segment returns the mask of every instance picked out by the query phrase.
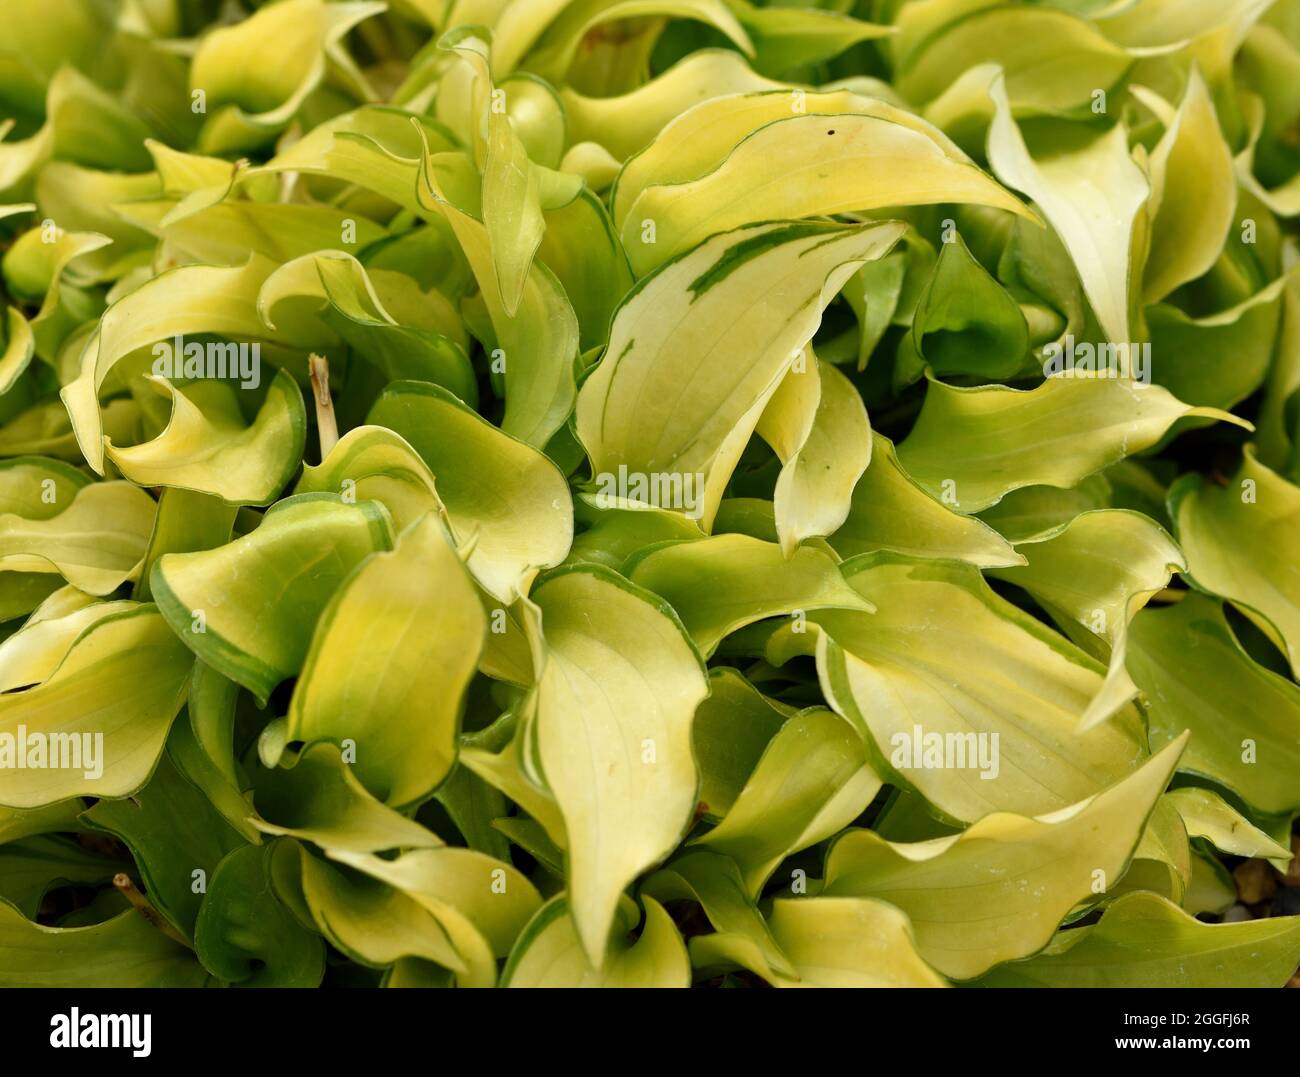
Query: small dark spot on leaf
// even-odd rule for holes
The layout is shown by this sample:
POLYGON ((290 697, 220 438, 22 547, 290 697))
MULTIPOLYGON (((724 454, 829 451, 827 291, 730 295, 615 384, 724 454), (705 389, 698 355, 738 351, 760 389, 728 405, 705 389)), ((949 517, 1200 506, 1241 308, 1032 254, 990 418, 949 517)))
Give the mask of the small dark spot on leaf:
POLYGON ((835 132, 833 128, 827 131, 828 135, 834 135, 835 132))

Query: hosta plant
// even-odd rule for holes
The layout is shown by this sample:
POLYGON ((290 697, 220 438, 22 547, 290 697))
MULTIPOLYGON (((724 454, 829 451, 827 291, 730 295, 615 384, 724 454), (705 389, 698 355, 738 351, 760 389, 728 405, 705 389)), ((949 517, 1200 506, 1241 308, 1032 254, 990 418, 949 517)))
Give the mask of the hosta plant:
POLYGON ((0 985, 462 986, 1283 986, 1300 961, 1300 887, 1292 825, 1300 809, 1300 150, 1300 1, 802 0, 7 0, 0 15, 0 936, 0 985))

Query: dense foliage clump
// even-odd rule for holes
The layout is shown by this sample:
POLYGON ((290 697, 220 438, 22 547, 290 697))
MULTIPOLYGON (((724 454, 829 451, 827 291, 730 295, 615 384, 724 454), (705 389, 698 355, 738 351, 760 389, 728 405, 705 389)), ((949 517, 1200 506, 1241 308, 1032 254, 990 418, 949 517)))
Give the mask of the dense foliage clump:
POLYGON ((1292 824, 1300 810, 1300 149, 1300 1, 996 3, 991 0, 278 0, 7 0, 0 15, 0 330, 0 985, 773 986, 1283 986, 1300 960, 1300 886, 1292 824))

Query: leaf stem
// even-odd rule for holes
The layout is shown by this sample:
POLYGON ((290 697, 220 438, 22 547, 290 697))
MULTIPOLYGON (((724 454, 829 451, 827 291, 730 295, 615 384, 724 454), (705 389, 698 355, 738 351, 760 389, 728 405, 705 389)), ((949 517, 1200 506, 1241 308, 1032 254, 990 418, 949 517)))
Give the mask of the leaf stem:
POLYGON ((313 352, 309 357, 309 370, 315 404, 319 438, 320 455, 322 463, 339 439, 336 416, 329 390, 329 368, 327 358, 313 352))
POLYGON ((145 919, 167 936, 188 948, 192 948, 190 942, 171 925, 158 911, 147 898, 135 885, 131 878, 124 873, 117 873, 113 878, 113 886, 125 896, 129 903, 143 915, 145 919))

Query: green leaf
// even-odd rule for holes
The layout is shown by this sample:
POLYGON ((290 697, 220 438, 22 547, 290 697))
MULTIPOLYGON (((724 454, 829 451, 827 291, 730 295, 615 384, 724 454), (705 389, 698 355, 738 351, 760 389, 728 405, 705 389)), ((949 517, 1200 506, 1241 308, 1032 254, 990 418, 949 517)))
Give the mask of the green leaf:
POLYGON ((923 103, 939 95, 959 74, 978 64, 995 63, 1005 72, 1006 92, 1016 112, 1057 113, 1091 103, 1096 89, 1108 90, 1124 76, 1133 61, 1127 51, 1111 42, 1089 22, 1056 6, 1042 8, 994 3, 949 3, 930 4, 929 9, 918 13, 919 19, 948 19, 946 26, 931 26, 933 34, 901 58, 896 73, 897 89, 907 100, 923 103))
POLYGON ((290 334, 297 342, 328 350, 345 342, 352 358, 361 361, 357 370, 350 369, 349 382, 368 387, 372 379, 382 383, 403 378, 431 381, 442 386, 471 405, 478 404, 478 390, 474 372, 461 344, 444 334, 442 321, 431 310, 434 293, 426 293, 406 275, 378 269, 369 271, 352 256, 337 250, 307 254, 280 267, 267 278, 258 295, 258 310, 267 326, 290 334))
POLYGON ((80 828, 79 817, 84 808, 84 802, 78 798, 31 809, 0 808, 0 844, 21 840, 26 837, 48 833, 74 831, 80 828))
POLYGON ((31 613, 43 602, 60 589, 62 582, 60 578, 51 574, 23 573, 0 573, 0 620, 8 622, 31 613))
POLYGON ((444 808, 469 847, 500 859, 508 859, 508 840, 494 824, 507 815, 509 803, 501 792, 465 766, 459 764, 451 772, 435 794, 437 802, 444 808))
POLYGON ((1259 388, 1268 372, 1277 340, 1282 308, 1282 294, 1291 278, 1285 275, 1234 306, 1204 317, 1194 318, 1169 303, 1156 304, 1147 311, 1153 354, 1178 357, 1175 362, 1163 364, 1159 380, 1172 392, 1191 403, 1230 408, 1259 388))
POLYGON ((1044 608, 1078 624, 1109 645, 1109 664, 1106 681, 1079 721, 1084 730, 1113 715, 1138 692, 1125 668, 1128 623, 1145 604, 1167 586, 1173 572, 1186 570, 1181 552, 1162 529, 1142 514, 1126 510, 1101 510, 1079 514, 1060 531, 1017 544, 1017 550, 1028 558, 1026 566, 995 570, 993 574, 1026 589, 1044 608))
POLYGON ((763 695, 736 670, 722 668, 710 670, 710 693, 697 709, 692 730, 694 750, 700 775, 698 812, 719 820, 731 809, 760 760, 767 745, 795 711, 763 695))
POLYGON ((8 392, 27 369, 34 354, 35 341, 31 326, 16 308, 10 307, 7 312, 3 352, 0 356, 0 396, 8 392))
POLYGON ((1109 901, 1134 891, 1146 891, 1166 896, 1176 903, 1184 901, 1192 870, 1192 854, 1188 833, 1181 816, 1172 803, 1162 796, 1152 812, 1129 866, 1117 885, 1109 892, 1105 900, 1109 901))
POLYGON ((369 557, 345 581, 322 612, 288 710, 289 740, 351 742, 357 747, 356 775, 374 794, 399 806, 421 800, 446 778, 454 763, 464 695, 478 662, 479 650, 472 642, 486 633, 486 618, 472 582, 435 517, 429 513, 400 535, 393 551, 369 557))
POLYGON ((1174 805, 1182 818, 1190 837, 1206 839, 1223 853, 1251 858, 1262 856, 1286 864, 1291 860, 1291 851, 1251 823, 1211 790, 1195 787, 1185 787, 1166 793, 1166 799, 1174 805))
POLYGON ((1151 244, 1144 269, 1143 300, 1149 304, 1162 299, 1180 285, 1195 279, 1212 267, 1232 227, 1237 198, 1231 151, 1219 125, 1212 98, 1198 67, 1192 67, 1182 100, 1175 112, 1161 99, 1152 100, 1151 91, 1133 92, 1150 107, 1154 105, 1166 127, 1150 158, 1152 198, 1147 211, 1151 221, 1151 244))
POLYGON ((123 840, 135 858, 151 904, 187 936, 192 936, 207 884, 224 856, 244 843, 211 806, 203 791, 191 784, 164 754, 148 783, 132 797, 118 800, 102 799, 81 816, 86 822, 123 840))
MULTIPOLYGON (((503 312, 509 318, 515 318, 521 302, 524 285, 545 228, 538 172, 529 160, 529 154, 504 108, 488 107, 485 137, 476 138, 475 150, 483 173, 482 194, 482 215, 493 260, 493 276, 503 312)), ((477 80, 472 92, 478 100, 491 99, 495 89, 488 64, 488 43, 468 29, 443 36, 438 46, 453 50, 468 62, 477 80)))
POLYGON ((311 855, 303 846, 288 841, 276 845, 274 871, 279 871, 280 856, 291 861, 286 870, 297 871, 302 896, 318 929, 334 946, 355 960, 372 967, 386 967, 405 957, 416 957, 435 963, 454 972, 464 972, 466 967, 435 915, 398 889, 349 869, 340 868, 311 855))
MULTIPOLYGON (((61 460, 78 461, 82 459, 69 417, 69 412, 61 400, 54 398, 42 401, 24 410, 0 429, 0 453, 17 456, 32 454, 55 457, 61 460)), ((103 409, 104 427, 115 437, 129 439, 138 435, 140 412, 137 404, 132 400, 119 398, 109 402, 103 409)))
POLYGON ((755 49, 755 69, 769 74, 780 75, 793 69, 830 60, 854 45, 888 35, 892 31, 889 27, 863 21, 838 12, 796 8, 792 6, 760 7, 742 0, 729 0, 729 5, 751 38, 755 49))
POLYGON ((399 534, 427 513, 445 511, 429 467, 400 435, 379 426, 359 426, 344 435, 319 465, 305 465, 293 493, 330 493, 347 494, 359 501, 373 500, 383 504, 393 519, 394 530, 399 534))
POLYGON ((64 885, 92 886, 109 882, 117 872, 127 867, 120 859, 111 859, 89 852, 73 841, 57 836, 38 836, 26 838, 0 846, 0 899, 10 903, 29 919, 35 919, 46 893, 64 885))
POLYGON ((1300 1, 1216 0, 7 0, 0 62, 0 985, 597 986, 937 986, 1005 982, 1279 984, 1294 947, 1285 927, 1237 921, 1257 879, 1290 869, 1300 764, 1300 330, 1300 1))
POLYGON ((94 595, 108 595, 136 573, 142 561, 156 510, 155 502, 146 494, 126 481, 88 484, 77 491, 58 515, 46 515, 43 511, 32 517, 13 512, 0 517, 0 572, 57 573, 76 588, 94 595))
POLYGON ((1300 762, 1300 691, 1292 681, 1257 664, 1239 645, 1218 602, 1192 592, 1175 605, 1143 610, 1131 624, 1127 663, 1129 674, 1147 699, 1152 745, 1163 743, 1190 729, 1191 737, 1181 767, 1236 791, 1249 805, 1266 814, 1300 810, 1300 796, 1293 777, 1300 762))
POLYGON ((313 842, 328 851, 367 853, 401 847, 430 847, 444 844, 436 834, 377 800, 365 789, 336 745, 318 742, 305 749, 296 759, 286 759, 281 767, 257 772, 254 778, 254 801, 258 815, 250 821, 260 832, 313 842))
POLYGON ((118 447, 105 437, 105 454, 128 479, 140 486, 174 487, 216 495, 228 504, 265 505, 275 499, 298 469, 306 437, 306 418, 301 391, 289 373, 278 371, 253 422, 245 424, 237 398, 238 389, 219 380, 191 383, 179 388, 162 378, 151 378, 146 382, 171 402, 172 412, 167 427, 158 438, 138 446, 118 447))
POLYGON ((1202 415, 1246 426, 1243 420, 1222 411, 1185 405, 1161 387, 1116 378, 1051 377, 1033 390, 1017 390, 998 385, 961 389, 930 381, 921 414, 908 437, 898 447, 898 460, 907 473, 934 496, 947 495, 947 502, 966 512, 982 512, 1011 491, 1034 484, 1070 488, 1092 473, 1155 444, 1179 418, 1202 415))
POLYGON ((697 778, 690 742, 691 717, 708 690, 702 663, 672 611, 649 594, 603 568, 585 566, 553 574, 535 589, 532 597, 541 611, 546 643, 545 661, 530 701, 529 744, 535 743, 537 765, 563 816, 573 920, 590 963, 600 966, 621 893, 635 876, 672 851, 689 825, 696 801, 697 778))
POLYGON ((980 983, 985 986, 1036 987, 1228 987, 1247 988, 1282 987, 1291 976, 1300 957, 1300 917, 1283 917, 1231 924, 1207 924, 1197 920, 1156 894, 1134 893, 1113 904, 1097 924, 1063 931, 1038 956, 993 970, 980 983))
POLYGON ((1015 544, 1043 538, 1066 527, 1080 514, 1110 508, 1114 499, 1114 491, 1105 473, 1095 473, 1072 487, 1063 489, 1047 486, 1024 487, 1007 493, 998 503, 979 513, 979 518, 1015 544))
POLYGON ((711 965, 720 960, 744 966, 767 980, 773 987, 911 988, 947 986, 946 981, 932 970, 918 953, 907 915, 881 901, 852 897, 819 897, 775 900, 768 923, 775 941, 790 958, 796 975, 784 974, 754 959, 759 954, 742 939, 721 933, 691 939, 691 955, 697 964, 711 965))
POLYGON ((642 550, 662 543, 700 539, 704 536, 697 523, 689 518, 669 511, 644 506, 626 499, 606 498, 599 494, 579 494, 574 507, 580 518, 584 516, 595 517, 589 526, 576 536, 568 561, 600 564, 622 573, 629 559, 642 550))
POLYGON ((161 490, 152 532, 139 577, 135 582, 134 597, 141 600, 150 600, 152 596, 150 580, 154 564, 165 554, 215 549, 231 539, 238 508, 225 502, 217 496, 178 488, 161 490))
POLYGON ((267 332, 256 310, 257 293, 274 266, 263 256, 252 253, 246 263, 237 267, 183 266, 157 276, 112 304, 83 352, 76 377, 60 391, 79 447, 94 471, 104 473, 104 420, 97 394, 116 365, 129 354, 155 342, 198 333, 209 333, 240 340, 259 339, 267 332))
POLYGON ((37 607, 23 627, 0 643, 0 691, 6 692, 42 683, 55 671, 85 630, 108 616, 136 608, 136 604, 127 600, 100 602, 69 585, 54 592, 37 607))
POLYGON ((573 306, 580 327, 580 347, 583 352, 604 344, 611 318, 620 301, 633 285, 633 277, 620 241, 603 202, 589 190, 583 190, 571 203, 545 211, 546 229, 536 256, 555 276, 573 306))
POLYGON ((460 155, 430 154, 426 148, 420 164, 417 192, 421 207, 444 214, 475 274, 496 338, 495 372, 504 376, 506 407, 502 430, 539 449, 561 428, 570 412, 576 390, 574 368, 579 339, 579 324, 561 284, 547 267, 535 261, 527 271, 514 314, 507 309, 493 257, 492 241, 487 226, 472 214, 466 198, 455 199, 446 189, 452 185, 440 173, 445 166, 453 175, 468 164, 460 155))
POLYGON ((1193 845, 1191 861, 1191 877, 1185 890, 1182 909, 1194 917, 1203 913, 1222 915, 1237 901, 1237 892, 1234 879, 1216 858, 1200 853, 1193 845))
POLYGON ((816 648, 819 677, 828 702, 861 734, 881 772, 912 788, 949 819, 972 822, 994 810, 1033 815, 1058 810, 1095 793, 1133 771, 1145 754, 1139 716, 1134 709, 1084 734, 1078 731, 1079 720, 1104 684, 1099 666, 1054 632, 992 592, 975 567, 958 562, 917 561, 885 554, 855 560, 844 570, 849 583, 878 608, 875 614, 827 612, 810 616, 820 630, 816 648))
POLYGON ((272 140, 326 75, 326 58, 350 71, 355 68, 339 42, 359 22, 384 10, 377 2, 326 3, 322 0, 287 0, 282 5, 262 9, 242 22, 213 30, 199 44, 190 73, 191 88, 205 90, 209 113, 199 139, 199 150, 205 153, 233 152, 255 148, 272 140))
POLYGON ((186 718, 174 725, 168 743, 168 750, 176 766, 211 801, 212 806, 245 841, 256 844, 261 842, 261 832, 251 823, 254 812, 247 790, 250 784, 235 758, 235 742, 239 686, 200 661, 195 661, 189 688, 186 718))
POLYGON ((179 637, 200 659, 253 692, 262 705, 279 682, 299 672, 306 658, 315 624, 334 592, 351 571, 372 552, 392 547, 392 526, 386 511, 377 501, 348 503, 335 494, 300 494, 274 504, 255 531, 215 550, 164 554, 151 571, 151 589, 167 622, 179 637))
MULTIPOLYGON (((1149 181, 1130 155, 1126 129, 1119 123, 1098 136, 1091 127, 1055 125, 1050 142, 1031 152, 1013 117, 1006 83, 998 76, 988 90, 997 108, 988 135, 988 155, 992 169, 1002 182, 1033 199, 1064 244, 1076 266, 1084 290, 1110 343, 1121 344, 1135 339, 1130 331, 1133 267, 1131 255, 1137 219, 1149 195, 1149 181)), ((1034 50, 1036 62, 1042 42, 1026 39, 1024 45, 1034 50)), ((1097 83, 1089 74, 1088 93, 1097 83)))
POLYGON ((743 57, 734 51, 714 48, 695 50, 657 77, 627 93, 608 96, 589 96, 568 85, 558 87, 572 143, 597 143, 620 161, 645 148, 664 127, 692 106, 714 96, 735 94, 762 89, 779 89, 781 84, 755 73, 743 57))
POLYGON ((553 463, 536 450, 495 428, 445 391, 426 383, 401 381, 389 384, 372 408, 367 422, 393 430, 412 446, 433 474, 456 541, 471 546, 467 566, 491 596, 507 602, 528 589, 538 570, 559 564, 567 553, 573 535, 573 509, 565 481, 553 463))
POLYGON ((874 607, 846 584, 833 557, 814 547, 799 547, 786 560, 779 546, 742 535, 719 535, 704 539, 651 548, 632 558, 625 570, 632 582, 658 594, 670 603, 703 656, 711 656, 726 635, 763 618, 792 614, 799 617, 817 609, 840 608, 870 612, 874 607))
MULTIPOLYGON (((554 82, 560 82, 568 71, 587 36, 599 26, 639 15, 650 14, 691 19, 707 24, 723 34, 745 54, 752 55, 752 45, 740 24, 721 0, 625 0, 611 4, 598 0, 546 0, 524 15, 525 26, 531 26, 533 48, 528 51, 523 66, 554 82), (544 35, 539 32, 542 26, 548 26, 544 35)), ((515 53, 513 46, 511 55, 526 56, 523 52, 515 53)), ((505 60, 498 58, 498 63, 505 67, 505 60)))
POLYGON ((550 987, 679 988, 690 986, 690 967, 686 949, 674 923, 652 897, 644 897, 644 922, 640 936, 633 943, 628 936, 638 920, 634 908, 626 898, 619 910, 618 927, 600 964, 590 964, 567 898, 561 895, 548 902, 525 928, 502 974, 503 987, 550 987))
POLYGON ((871 431, 865 407, 852 383, 831 365, 817 360, 809 347, 804 362, 797 360, 767 404, 755 430, 770 445, 783 462, 773 498, 776 527, 785 557, 790 557, 800 543, 810 538, 829 535, 842 525, 850 513, 852 493, 870 463, 872 443, 871 431))
MULTIPOLYGON (((323 205, 291 205, 229 200, 206 205, 211 188, 198 190, 178 203, 169 200, 132 202, 117 208, 122 217, 157 235, 187 261, 208 264, 239 264, 252 250, 278 263, 306 256, 312 252, 337 245, 344 231, 355 232, 358 244, 369 245, 384 238, 384 230, 374 222, 350 216, 343 210, 323 205)), ((229 177, 217 190, 223 190, 233 177, 229 177)))
POLYGON ((906 205, 970 202, 1028 214, 1019 201, 981 171, 939 131, 893 107, 840 92, 823 104, 818 95, 793 107, 789 92, 780 92, 755 105, 749 97, 716 100, 697 109, 709 117, 688 114, 624 169, 615 194, 615 218, 634 271, 641 277, 716 234, 775 217, 799 218, 906 205), (667 157, 682 139, 693 136, 705 143, 694 154, 716 153, 712 161, 667 157), (774 181, 769 165, 774 158, 793 163, 774 181), (715 125, 712 121, 722 107, 735 113, 715 125), (667 168, 657 174, 651 169, 666 160, 667 168), (733 131, 738 142, 723 142, 733 131))
MULTIPOLYGON (((849 513, 843 525, 829 537, 830 546, 844 558, 887 550, 915 557, 962 560, 985 569, 1023 563, 1023 556, 980 520, 958 513, 928 491, 903 470, 892 441, 875 432, 870 466, 853 490, 849 513)), ((941 496, 948 494, 940 483, 941 496)))
POLYGON ((500 723, 508 723, 509 740, 497 752, 474 744, 467 744, 461 748, 459 759, 469 770, 508 797, 531 816, 542 829, 546 839, 559 850, 566 844, 564 819, 554 796, 539 780, 526 772, 522 753, 523 745, 512 714, 502 715, 500 723))
POLYGON ((1293 675, 1300 674, 1300 578, 1294 569, 1300 556, 1296 523, 1300 516, 1300 489, 1260 463, 1249 446, 1235 475, 1226 484, 1207 483, 1198 476, 1187 476, 1169 490, 1169 509, 1179 541, 1186 554, 1191 577, 1199 587, 1230 600, 1266 632, 1287 656, 1293 675))
POLYGON ((851 830, 834 844, 827 860, 825 895, 873 897, 890 902, 910 917, 920 955, 943 974, 955 979, 973 979, 1000 963, 1033 954, 1047 944, 1057 926, 1074 905, 1107 886, 1121 874, 1138 843, 1144 823, 1168 781, 1186 740, 1180 737, 1128 777, 1103 792, 1041 819, 1003 813, 986 816, 957 836, 906 845, 889 843, 868 830, 851 830))
POLYGON ((205 968, 224 981, 244 987, 318 987, 324 972, 324 946, 321 938, 305 928, 276 895, 271 874, 270 846, 243 846, 224 857, 211 879, 195 927, 195 948, 205 968))
POLYGON ((636 500, 687 512, 707 526, 712 521, 725 484, 767 402, 817 327, 823 307, 857 266, 885 253, 902 231, 896 224, 844 226, 809 222, 757 225, 715 237, 640 283, 615 313, 605 357, 583 385, 577 402, 576 431, 591 458, 592 478, 602 486, 658 476, 676 480, 676 505, 641 497, 636 500))
POLYGON ((1012 378, 1024 363, 1029 343, 1025 318, 1016 302, 971 255, 959 233, 954 233, 950 241, 943 242, 936 267, 922 294, 912 320, 909 351, 901 353, 895 381, 914 380, 927 366, 937 375, 968 375, 985 381, 1012 378))
POLYGON ((453 848, 410 851, 393 861, 371 856, 334 852, 331 857, 403 892, 435 917, 466 966, 457 976, 458 985, 468 987, 492 987, 497 981, 497 958, 506 957, 541 904, 541 896, 525 876, 508 864, 472 850, 453 848))
POLYGON ((159 759, 171 724, 183 703, 192 660, 153 605, 142 605, 103 619, 85 630, 52 675, 32 689, 0 695, 0 767, 7 773, 0 787, 0 803, 16 807, 39 807, 79 795, 106 797, 131 795, 144 785, 159 759), (52 766, 56 753, 60 766, 52 766))
POLYGON ((451 150, 458 144, 450 131, 428 118, 413 119, 411 113, 401 108, 369 105, 330 118, 312 129, 298 141, 286 147, 260 169, 251 169, 244 174, 251 182, 259 173, 304 172, 356 184, 409 211, 420 208, 414 191, 422 149, 421 134, 439 151, 451 150))
POLYGON ((0 901, 0 985, 15 987, 206 987, 212 979, 187 948, 167 937, 133 908, 94 926, 64 929, 34 924, 6 902, 0 901))
POLYGON ((735 861, 727 856, 704 850, 694 850, 676 858, 646 881, 640 891, 643 896, 651 896, 663 902, 686 900, 699 904, 717 933, 724 936, 738 936, 742 945, 751 946, 760 954, 763 968, 792 979, 798 979, 798 974, 773 938, 766 923, 751 898, 735 861))
POLYGON ((90 478, 74 467, 59 460, 36 456, 20 456, 0 462, 0 512, 21 516, 30 520, 45 520, 57 515, 69 505, 78 491, 90 483, 90 478))
POLYGON ((718 826, 691 842, 732 858, 740 868, 748 895, 756 897, 784 857, 828 838, 856 819, 877 794, 882 784, 854 730, 841 717, 821 708, 812 708, 790 718, 773 736, 749 778, 718 826))

